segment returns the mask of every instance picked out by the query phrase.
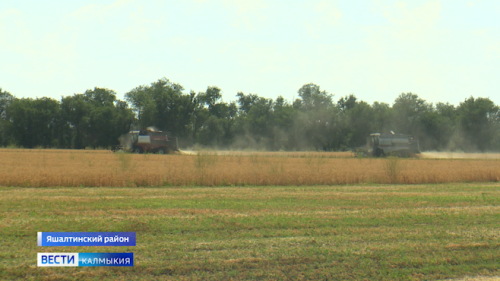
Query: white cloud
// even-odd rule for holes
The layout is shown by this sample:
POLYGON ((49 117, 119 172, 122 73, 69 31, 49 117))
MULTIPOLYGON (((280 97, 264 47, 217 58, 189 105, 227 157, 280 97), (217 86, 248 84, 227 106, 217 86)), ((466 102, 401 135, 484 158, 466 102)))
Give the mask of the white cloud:
POLYGON ((262 28, 266 25, 267 20, 266 13, 270 6, 268 1, 262 0, 243 0, 237 1, 227 0, 223 0, 223 4, 230 10, 228 11, 232 16, 233 20, 232 24, 234 28, 255 31, 262 28))
POLYGON ((81 21, 97 20, 105 22, 112 18, 115 14, 119 12, 128 6, 134 4, 135 0, 118 0, 108 5, 102 4, 97 4, 91 3, 87 5, 80 8, 74 12, 68 15, 68 17, 81 21))
POLYGON ((19 10, 15 9, 9 9, 0 13, 0 41, 3 46, 9 47, 11 51, 16 51, 29 52, 30 48, 23 44, 25 39, 32 35, 30 31, 29 27, 26 22, 26 18, 24 16, 19 10))
POLYGON ((19 11, 15 10, 9 10, 1 14, 0 32, 2 40, 2 50, 0 53, 3 63, 0 73, 0 77, 10 77, 4 81, 0 81, 5 84, 4 88, 23 89, 24 95, 34 97, 40 93, 34 93, 33 88, 51 83, 55 80, 65 80, 60 74, 68 74, 69 70, 67 66, 73 61, 75 55, 70 44, 63 39, 58 32, 44 33, 37 32, 37 27, 23 14, 19 11))
POLYGON ((431 30, 435 28, 437 20, 440 18, 441 6, 439 1, 418 1, 419 4, 410 5, 407 3, 411 3, 414 1, 401 1, 391 5, 383 5, 378 2, 378 12, 382 13, 391 23, 400 38, 406 40, 415 38, 420 36, 424 36, 431 30))
POLYGON ((309 7, 313 12, 312 16, 306 20, 304 22, 308 32, 309 36, 318 39, 325 35, 325 33, 328 33, 331 28, 338 26, 341 18, 342 14, 337 5, 337 1, 332 1, 322 0, 320 1, 312 1, 308 2, 309 7))

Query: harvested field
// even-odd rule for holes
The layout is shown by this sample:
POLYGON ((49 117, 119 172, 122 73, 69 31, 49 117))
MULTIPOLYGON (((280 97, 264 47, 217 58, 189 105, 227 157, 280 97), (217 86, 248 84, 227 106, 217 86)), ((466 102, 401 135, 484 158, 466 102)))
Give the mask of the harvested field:
POLYGON ((234 186, 257 185, 330 185, 370 183, 402 183, 406 184, 425 183, 469 182, 495 182, 500 180, 500 159, 447 159, 349 158, 333 153, 257 153, 227 154, 219 155, 214 152, 200 152, 194 155, 162 155, 148 154, 140 155, 87 150, 36 150, 22 149, 18 150, 0 149, 0 186, 43 187, 59 186, 70 187, 80 186, 89 187, 103 186, 122 187, 151 186, 234 186))
POLYGON ((500 185, 496 183, 470 184, 313 186, 289 187, 250 187, 88 188, 16 188, 0 187, 0 280, 71 280, 76 279, 113 280, 379 280, 437 280, 441 279, 466 280, 493 280, 486 277, 499 276, 500 242, 499 224, 500 218, 500 185), (36 268, 36 252, 134 252, 135 263, 133 268, 36 268), (132 231, 137 233, 137 247, 36 247, 37 231, 45 232, 132 231))

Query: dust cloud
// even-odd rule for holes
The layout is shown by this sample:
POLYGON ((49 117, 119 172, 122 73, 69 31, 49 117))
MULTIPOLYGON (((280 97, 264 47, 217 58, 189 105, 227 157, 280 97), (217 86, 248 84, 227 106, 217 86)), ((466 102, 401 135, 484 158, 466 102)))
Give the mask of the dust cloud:
POLYGON ((122 147, 129 150, 132 149, 132 136, 129 134, 123 134, 118 138, 120 145, 124 146, 122 147))
POLYGON ((180 154, 183 155, 197 155, 198 152, 197 151, 189 150, 180 150, 180 154))
POLYGON ((418 155, 419 158, 432 159, 500 159, 500 153, 476 153, 454 152, 423 152, 418 155))

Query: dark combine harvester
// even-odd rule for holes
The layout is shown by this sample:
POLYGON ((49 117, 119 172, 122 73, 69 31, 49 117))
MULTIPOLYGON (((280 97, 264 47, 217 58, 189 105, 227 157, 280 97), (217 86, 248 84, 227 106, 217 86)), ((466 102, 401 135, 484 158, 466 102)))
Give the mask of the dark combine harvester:
POLYGON ((408 135, 401 134, 397 134, 392 131, 385 133, 372 133, 367 141, 367 146, 361 149, 361 152, 366 155, 369 155, 377 157, 382 157, 390 155, 394 156, 405 157, 413 157, 420 152, 418 140, 414 140, 412 136, 408 135))

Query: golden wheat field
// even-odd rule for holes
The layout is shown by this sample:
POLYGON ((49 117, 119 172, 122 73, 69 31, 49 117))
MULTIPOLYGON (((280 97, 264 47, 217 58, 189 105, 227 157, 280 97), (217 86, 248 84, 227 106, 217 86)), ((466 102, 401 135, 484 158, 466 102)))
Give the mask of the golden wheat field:
POLYGON ((76 186, 97 187, 101 186, 120 187, 151 186, 185 186, 189 185, 210 186, 273 185, 324 185, 374 183, 431 183, 493 181, 500 181, 500 159, 440 159, 356 158, 347 153, 310 152, 296 153, 223 153, 219 155, 215 152, 200 152, 187 154, 167 155, 114 153, 102 150, 41 150, 19 149, 0 149, 0 186, 38 187, 61 186, 76 186))

